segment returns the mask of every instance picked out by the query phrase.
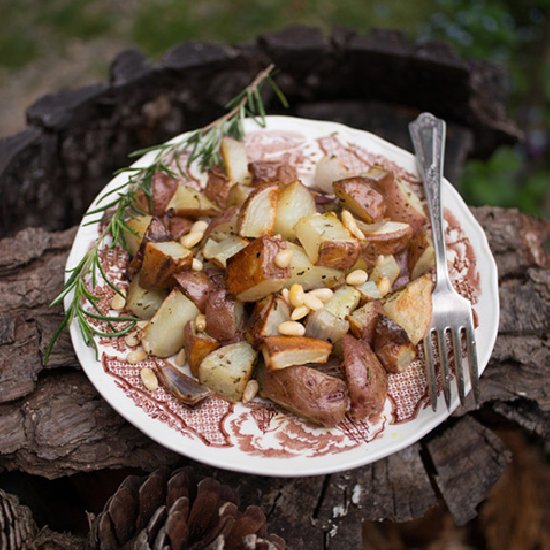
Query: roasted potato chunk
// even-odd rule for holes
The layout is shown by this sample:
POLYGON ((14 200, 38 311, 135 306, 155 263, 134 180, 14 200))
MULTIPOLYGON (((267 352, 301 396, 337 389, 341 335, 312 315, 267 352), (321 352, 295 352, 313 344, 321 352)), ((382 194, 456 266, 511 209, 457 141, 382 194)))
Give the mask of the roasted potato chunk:
POLYGON ((423 206, 420 200, 410 187, 408 183, 396 177, 390 172, 386 172, 381 178, 377 180, 377 187, 384 197, 386 208, 385 216, 394 221, 404 222, 410 225, 415 233, 426 223, 426 217, 423 206))
POLYGON ((250 179, 248 171, 248 161, 245 144, 243 142, 227 137, 222 138, 221 153, 224 163, 227 177, 232 182, 247 183, 250 179))
POLYGON ((207 198, 221 208, 224 208, 228 205, 229 193, 234 184, 234 182, 230 180, 222 173, 219 170, 215 169, 208 172, 208 178, 206 186, 204 189, 204 193, 207 198))
POLYGON ((412 361, 416 358, 417 350, 415 345, 410 341, 406 331, 396 323, 383 315, 379 315, 375 331, 374 348, 376 354, 387 371, 391 373, 396 373, 404 371, 412 361))
POLYGON ((361 224, 359 226, 365 237, 361 242, 361 250, 360 254, 365 258, 368 263, 372 264, 379 255, 392 255, 406 249, 407 245, 413 234, 413 230, 411 226, 405 223, 386 220, 378 224, 372 225, 361 224))
POLYGON ((160 357, 167 357, 175 354, 183 347, 185 338, 184 333, 185 326, 187 322, 194 319, 199 312, 195 305, 178 289, 174 288, 164 301, 142 333, 142 343, 145 350, 148 354, 154 355, 160 357))
POLYGON ((435 265, 435 257, 430 230, 422 229, 411 239, 408 245, 408 267, 411 280, 417 279, 424 274, 431 271, 435 265))
POLYGON ((208 333, 217 340, 223 343, 234 339, 241 334, 244 328, 244 308, 243 303, 237 301, 228 294, 225 289, 219 289, 210 293, 206 305, 205 312, 207 328, 208 333))
POLYGON ((332 313, 324 309, 309 313, 307 318, 306 327, 306 336, 317 339, 326 341, 332 344, 337 344, 347 333, 349 329, 349 323, 344 319, 337 317, 332 313))
POLYGON ((229 292, 236 296, 238 300, 245 302, 250 301, 256 301, 274 292, 281 290, 287 283, 290 278, 290 269, 277 267, 275 260, 277 254, 286 248, 286 242, 277 237, 263 237, 253 241, 226 261, 226 285, 229 292))
POLYGON ((253 372, 257 353, 248 342, 243 341, 225 346, 213 351, 202 360, 199 370, 199 380, 222 398, 232 402, 240 401, 247 384, 253 372))
POLYGON ((279 198, 277 206, 276 217, 274 228, 274 233, 280 234, 286 239, 295 239, 294 225, 302 218, 315 214, 316 210, 315 201, 310 191, 299 181, 294 181, 279 191, 279 198))
POLYGON ((190 321, 185 325, 184 338, 185 342, 184 346, 187 360, 192 374, 197 378, 199 377, 199 370, 202 360, 209 354, 220 347, 220 344, 206 332, 197 332, 196 330, 194 321, 190 321))
POLYGON ((394 283, 400 275, 400 268, 396 260, 391 254, 387 256, 379 256, 371 273, 370 279, 376 283, 382 296, 383 296, 389 293, 394 283))
POLYGON ((234 206, 241 207, 246 201, 255 188, 244 185, 240 183, 235 183, 229 192, 227 202, 228 206, 234 206))
POLYGON ((293 252, 292 257, 290 262, 291 278, 285 286, 290 286, 294 284, 300 284, 306 290, 323 287, 333 287, 343 282, 344 278, 343 272, 329 267, 313 265, 303 248, 295 244, 287 242, 287 247, 293 252))
POLYGON ((344 361, 343 366, 349 394, 350 402, 349 416, 355 420, 360 420, 367 418, 371 421, 377 421, 383 410, 387 392, 387 374, 380 362, 367 343, 356 339, 350 335, 346 335, 343 340, 344 361))
POLYGON ((153 208, 152 212, 154 216, 163 216, 166 211, 169 204, 178 187, 178 180, 163 172, 157 172, 152 176, 151 181, 152 204, 153 208))
POLYGON ((153 317, 156 312, 160 307, 168 292, 162 290, 146 289, 142 288, 139 284, 139 277, 135 277, 130 283, 127 292, 126 309, 141 319, 149 319, 153 317))
POLYGON ((377 223, 383 219, 386 208, 382 194, 377 190, 369 179, 365 177, 358 176, 351 178, 343 179, 333 183, 334 192, 339 199, 343 208, 348 210, 357 217, 368 223, 377 223))
POLYGON ((184 235, 188 234, 193 224, 191 220, 177 216, 171 216, 167 221, 167 223, 172 240, 178 241, 184 235))
POLYGON ((230 236, 234 236, 237 231, 237 227, 239 211, 239 207, 232 207, 227 209, 220 215, 212 219, 204 234, 204 238, 206 239, 210 238, 218 242, 230 236))
POLYGON ((144 236, 150 224, 152 217, 151 215, 142 215, 129 219, 126 223, 130 230, 130 231, 124 230, 124 240, 128 251, 132 256, 137 253, 141 245, 144 236))
POLYGON ((220 213, 219 207, 207 198, 203 192, 187 186, 180 185, 174 194, 167 207, 169 209, 171 208, 177 216, 186 217, 194 219, 210 216, 215 216, 220 213))
POLYGON ((260 187, 250 194, 240 210, 238 222, 238 234, 244 237, 259 237, 272 234, 275 222, 277 211, 277 205, 279 193, 278 186, 274 185, 268 185, 263 187, 260 187))
POLYGON ((374 337, 379 315, 382 313, 382 303, 379 301, 371 301, 373 302, 368 302, 361 307, 355 310, 348 318, 350 329, 354 336, 367 343, 372 347, 374 344, 374 337))
POLYGON ((277 370, 272 370, 265 368, 259 369, 257 376, 262 397, 268 398, 295 414, 315 424, 327 427, 334 427, 343 420, 349 404, 346 385, 344 381, 325 374, 307 366, 300 365, 277 370))
POLYGON ((356 262, 359 250, 358 242, 354 239, 335 214, 331 213, 321 214, 317 213, 310 216, 303 218, 295 225, 294 230, 296 235, 312 263, 337 269, 346 270, 356 262))
POLYGON ((278 327, 281 323, 290 320, 290 309, 288 303, 280 296, 271 295, 256 303, 255 307, 249 322, 249 336, 257 345, 267 336, 275 336, 279 334, 278 327))
POLYGON ((313 187, 318 190, 329 195, 333 193, 333 182, 339 180, 349 177, 350 174, 347 168, 338 158, 334 157, 325 156, 318 161, 314 176, 313 187))
POLYGON ((147 289, 159 289, 174 287, 175 282, 173 275, 179 272, 190 269, 192 262, 193 256, 191 252, 178 243, 169 241, 156 243, 150 242, 146 243, 139 280, 140 286, 147 289))
POLYGON ((325 304, 324 309, 330 312, 338 318, 341 319, 346 319, 355 309, 358 305, 361 297, 360 292, 354 287, 345 285, 335 290, 333 296, 325 304))
POLYGON ((301 365, 311 363, 325 363, 327 360, 332 350, 332 345, 326 341, 302 336, 280 336, 268 336, 264 338, 261 349, 266 367, 273 370, 281 369, 295 365, 301 365))
POLYGON ((187 297, 190 298, 200 311, 204 313, 209 296, 210 293, 215 290, 215 285, 205 272, 187 271, 186 272, 178 273, 173 275, 174 279, 187 297))
POLYGON ((266 161, 256 161, 248 164, 248 168, 253 184, 259 184, 268 182, 271 183, 289 184, 297 180, 297 176, 295 168, 288 164, 277 160, 270 160, 266 161))
POLYGON ((231 235, 217 243, 214 239, 208 239, 203 248, 203 257, 214 265, 221 268, 226 268, 227 260, 232 257, 238 252, 247 247, 248 241, 236 235, 231 235))
POLYGON ((426 274, 410 283, 404 288, 396 292, 385 300, 383 307, 384 314, 389 318, 405 329, 409 338, 413 344, 417 344, 424 337, 430 324, 432 312, 432 280, 430 274, 426 274))

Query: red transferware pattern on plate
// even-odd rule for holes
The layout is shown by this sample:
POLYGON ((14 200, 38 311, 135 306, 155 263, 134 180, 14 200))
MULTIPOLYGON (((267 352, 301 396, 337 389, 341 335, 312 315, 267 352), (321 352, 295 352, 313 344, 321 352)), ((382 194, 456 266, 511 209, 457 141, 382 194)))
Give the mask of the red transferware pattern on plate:
MULTIPOLYGON (((419 346, 419 358, 402 373, 388 375, 388 397, 381 420, 374 425, 367 422, 353 422, 347 419, 334 429, 326 429, 315 427, 265 401, 258 399, 247 405, 239 404, 234 405, 217 398, 210 398, 195 408, 181 404, 161 387, 151 393, 143 387, 139 374, 143 366, 161 366, 164 360, 148 359, 136 365, 130 365, 123 358, 128 349, 122 337, 117 339, 101 338, 99 343, 109 352, 102 355, 103 368, 134 403, 151 417, 161 421, 191 440, 199 439, 208 447, 235 447, 248 455, 283 458, 298 456, 317 457, 341 453, 372 441, 381 436, 388 424, 406 423, 414 419, 427 402, 421 350, 419 346)), ((414 176, 387 159, 355 145, 346 144, 336 135, 332 134, 319 138, 313 143, 297 132, 267 130, 247 133, 246 144, 250 160, 282 159, 294 165, 301 177, 311 177, 316 162, 323 154, 336 155, 355 173, 363 172, 371 166, 377 164, 395 172, 408 181, 421 193, 420 184, 414 176)), ((474 251, 456 219, 447 209, 445 214, 450 276, 457 290, 474 304, 481 289, 474 251)), ((124 251, 107 249, 101 254, 103 268, 111 279, 125 285, 124 272, 128 258, 124 251)), ((114 291, 106 285, 99 290, 102 296, 99 308, 108 312, 114 291)), ((105 330, 105 323, 97 322, 105 330)))

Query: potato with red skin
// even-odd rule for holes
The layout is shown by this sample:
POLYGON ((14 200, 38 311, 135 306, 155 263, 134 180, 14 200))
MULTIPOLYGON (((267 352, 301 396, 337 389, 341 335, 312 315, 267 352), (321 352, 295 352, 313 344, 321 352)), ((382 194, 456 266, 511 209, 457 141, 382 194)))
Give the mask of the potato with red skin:
POLYGON ((413 230, 411 226, 405 223, 386 220, 377 225, 371 226, 364 224, 358 224, 364 235, 364 239, 361 240, 361 247, 360 256, 371 266, 380 255, 394 255, 406 249, 409 242, 413 235, 413 230))
POLYGON ((216 217, 212 218, 204 234, 204 241, 211 238, 219 242, 231 235, 235 235, 237 231, 237 225, 239 213, 239 207, 226 208, 223 213, 216 217))
POLYGON ((387 375, 385 370, 374 353, 366 342, 358 340, 349 334, 343 338, 343 348, 344 358, 343 367, 350 398, 350 407, 349 416, 355 420, 361 420, 366 418, 370 421, 374 422, 378 420, 383 410, 387 392, 387 375))
POLYGON ((196 330, 194 321, 189 321, 184 328, 185 342, 184 347, 187 361, 189 365, 192 374, 197 378, 199 377, 199 370, 202 360, 210 353, 220 347, 220 344, 211 336, 204 332, 197 332, 196 330))
POLYGON ((256 161, 248 164, 248 170, 251 175, 252 183, 255 184, 259 184, 269 182, 284 184, 288 184, 297 180, 297 174, 294 167, 278 160, 268 160, 266 161, 256 161))
POLYGON ((208 171, 208 178, 204 193, 208 199, 216 204, 221 208, 225 208, 227 206, 229 193, 235 182, 229 180, 221 170, 215 168, 215 169, 208 171))
POLYGON ((203 271, 187 271, 175 274, 174 273, 173 277, 185 294, 197 307, 204 314, 210 293, 216 289, 216 285, 213 283, 208 274, 203 271))
POLYGON ((266 367, 271 370, 275 370, 287 368, 290 366, 307 364, 312 363, 325 363, 327 360, 332 350, 332 344, 326 341, 314 338, 303 336, 296 336, 276 335, 274 336, 266 336, 263 341, 261 347, 266 367))
POLYGON ((423 205, 408 183, 403 180, 396 178, 392 172, 386 172, 375 177, 377 178, 372 178, 373 184, 383 196, 386 207, 385 217, 391 220, 406 223, 410 225, 415 233, 426 223, 426 216, 423 205))
POLYGON ((151 186, 153 213, 154 216, 163 216, 167 209, 169 203, 177 190, 179 184, 177 180, 164 172, 156 172, 151 179, 151 186))
POLYGON ((300 365, 272 371, 264 367, 255 369, 261 396, 269 399, 298 416, 318 425, 329 427, 335 426, 343 420, 349 404, 347 388, 344 381, 330 376, 315 369, 304 365, 300 365))
POLYGON ((166 242, 171 240, 171 235, 163 220, 157 217, 151 217, 138 249, 134 255, 127 268, 129 277, 132 277, 141 269, 146 246, 148 242, 156 243, 159 242, 166 242))
POLYGON ((169 229, 171 236, 173 240, 178 240, 184 235, 188 234, 194 222, 186 218, 181 217, 177 216, 171 216, 166 219, 166 224, 169 229))
POLYGON ((371 421, 377 421, 384 407, 385 398, 387 393, 387 373, 372 350, 369 344, 348 334, 344 338, 342 342, 342 348, 344 359, 342 366, 350 397, 350 409, 348 413, 353 420, 360 420, 367 418, 371 421))
POLYGON ((140 275, 139 283, 142 288, 147 289, 159 289, 172 288, 176 283, 173 277, 174 274, 191 269, 193 254, 178 243, 171 241, 157 243, 151 242, 146 243, 140 275))
POLYGON ((408 244, 408 269, 411 280, 416 279, 426 273, 431 271, 435 266, 435 256, 431 234, 429 230, 423 228, 412 238, 408 244))
POLYGON ((339 199, 342 207, 348 210, 357 217, 368 223, 376 223, 383 220, 386 209, 383 196, 375 187, 367 177, 357 176, 356 177, 348 178, 333 182, 334 193, 339 199))
POLYGON ((260 186, 251 193, 241 207, 238 220, 238 234, 243 237, 260 237, 266 235, 272 235, 276 220, 277 208, 279 193, 278 186, 273 184, 264 184, 266 185, 260 186))
POLYGON ((290 278, 291 274, 289 267, 284 268, 278 267, 275 263, 275 258, 280 251, 286 249, 286 242, 278 237, 270 237, 266 236, 255 240, 227 260, 226 267, 226 286, 229 292, 235 296, 241 301, 255 302, 268 295, 278 291, 284 287, 290 278))
POLYGON ((211 292, 206 303, 205 310, 206 324, 208 333, 217 340, 223 343, 228 341, 232 341, 243 332, 244 324, 244 307, 242 303, 238 302, 223 289, 218 289, 211 292))
POLYGON ((379 315, 375 331, 374 346, 374 351, 387 372, 394 373, 403 372, 416 357, 417 353, 417 347, 410 341, 406 331, 396 323, 383 315, 379 315))
POLYGON ((379 315, 382 313, 382 303, 379 301, 372 301, 366 303, 347 317, 350 326, 350 330, 355 337, 367 343, 372 347, 374 344, 374 337, 379 315))
POLYGON ((256 303, 254 310, 248 322, 249 327, 247 336, 255 345, 260 345, 263 340, 266 336, 275 336, 279 334, 278 327, 281 323, 290 320, 290 309, 288 303, 281 296, 271 295, 256 303))

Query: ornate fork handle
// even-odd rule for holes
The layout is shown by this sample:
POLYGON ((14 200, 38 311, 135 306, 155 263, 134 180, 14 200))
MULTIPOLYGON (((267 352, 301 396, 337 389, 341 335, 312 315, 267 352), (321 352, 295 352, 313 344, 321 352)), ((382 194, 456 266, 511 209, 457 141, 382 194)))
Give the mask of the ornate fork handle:
POLYGON ((446 254, 443 224, 443 213, 441 199, 441 190, 443 175, 445 134, 446 130, 445 122, 428 113, 422 113, 416 120, 409 124, 410 133, 413 141, 422 178, 432 226, 433 242, 436 261, 436 287, 444 287, 451 288, 446 261, 446 254))

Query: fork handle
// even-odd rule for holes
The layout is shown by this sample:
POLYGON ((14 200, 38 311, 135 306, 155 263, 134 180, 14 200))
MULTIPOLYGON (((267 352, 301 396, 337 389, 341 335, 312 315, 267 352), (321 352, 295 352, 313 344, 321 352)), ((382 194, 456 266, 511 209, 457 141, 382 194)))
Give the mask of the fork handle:
POLYGON ((441 190, 443 177, 444 151, 446 126, 444 121, 429 113, 421 113, 414 122, 409 123, 409 129, 422 179, 430 217, 432 229, 433 243, 436 262, 436 287, 451 286, 448 274, 443 224, 443 213, 441 199, 441 190))

